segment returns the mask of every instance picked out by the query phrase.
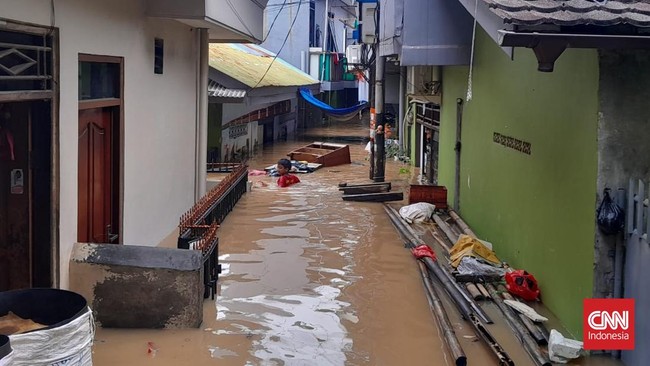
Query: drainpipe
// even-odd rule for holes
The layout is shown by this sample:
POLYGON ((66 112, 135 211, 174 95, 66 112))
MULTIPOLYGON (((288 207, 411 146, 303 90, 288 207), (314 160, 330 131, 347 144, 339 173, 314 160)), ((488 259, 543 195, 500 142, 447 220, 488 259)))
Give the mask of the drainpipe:
POLYGON ((462 126, 463 99, 457 97, 457 113, 456 136, 456 141, 455 148, 456 156, 454 190, 455 188, 454 197, 454 202, 453 207, 456 212, 460 212, 460 206, 459 208, 460 198, 460 182, 461 160, 461 148, 462 126))
POLYGON ((198 201, 206 192, 207 168, 207 153, 208 107, 208 97, 207 93, 208 87, 208 71, 209 63, 208 56, 209 48, 208 29, 200 27, 197 31, 197 40, 199 52, 199 56, 197 62, 197 78, 196 83, 197 87, 196 116, 195 165, 196 176, 195 177, 195 201, 198 201))
POLYGON ((384 91, 383 86, 385 62, 385 57, 381 56, 377 56, 375 63, 375 68, 376 72, 375 79, 375 102, 376 124, 376 130, 380 132, 375 134, 375 142, 377 146, 375 170, 375 174, 373 178, 374 182, 384 182, 385 178, 385 123, 383 115, 384 103, 384 91))
MULTIPOLYGON (((616 241, 614 279, 614 289, 613 298, 623 298, 623 277, 624 255, 624 244, 626 233, 624 230, 622 234, 617 235, 616 241)), ((625 190, 619 187, 615 200, 616 204, 620 207, 625 207, 625 190)), ((631 212, 625 212, 626 215, 631 215, 631 212)))
POLYGON ((405 101, 406 79, 406 67, 400 67, 400 73, 399 96, 399 100, 398 125, 399 143, 400 149, 404 150, 404 143, 405 139, 402 132, 404 128, 405 106, 405 101))
MULTIPOLYGON (((616 238, 614 266, 614 285, 613 298, 623 298, 624 292, 624 269, 625 247, 626 240, 628 236, 627 229, 627 224, 622 233, 618 234, 616 238)), ((625 207, 626 199, 625 200, 626 193, 624 189, 619 188, 614 202, 622 208, 625 207)), ((621 350, 612 351, 612 358, 621 359, 621 350)), ((631 210, 629 207, 625 215, 633 215, 633 205, 631 210)), ((633 219, 626 216, 626 221, 633 219)))

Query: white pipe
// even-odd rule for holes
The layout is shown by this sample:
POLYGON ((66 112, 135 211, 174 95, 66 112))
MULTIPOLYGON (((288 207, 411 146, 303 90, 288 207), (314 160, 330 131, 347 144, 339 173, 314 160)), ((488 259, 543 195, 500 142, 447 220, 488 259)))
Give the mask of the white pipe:
POLYGON ((425 134, 424 125, 421 125, 420 148, 420 179, 419 177, 420 183, 423 182, 423 172, 425 164, 424 163, 424 158, 425 138, 425 134))
POLYGON ((329 18, 329 0, 325 0, 325 9, 324 13, 325 15, 323 27, 323 50, 326 54, 327 50, 328 32, 329 18))
POLYGON ((208 29, 204 28, 198 29, 199 37, 199 64, 197 85, 198 83, 197 102, 198 115, 197 122, 197 139, 196 143, 197 149, 196 164, 196 176, 195 199, 197 200, 204 195, 206 191, 207 171, 207 148, 208 126, 208 65, 209 61, 208 57, 209 49, 208 29))

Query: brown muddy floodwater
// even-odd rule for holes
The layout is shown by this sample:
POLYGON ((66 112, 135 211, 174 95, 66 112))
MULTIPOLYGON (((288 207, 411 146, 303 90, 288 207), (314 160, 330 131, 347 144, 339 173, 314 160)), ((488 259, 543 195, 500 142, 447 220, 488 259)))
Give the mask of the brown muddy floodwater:
MULTIPOLYGON (((261 169, 274 163, 292 149, 312 141, 329 139, 350 144, 353 164, 322 168, 314 173, 298 175, 303 182, 291 187, 279 188, 272 177, 248 177, 254 182, 252 191, 244 195, 219 229, 220 255, 223 271, 218 284, 217 301, 205 300, 204 321, 200 329, 174 330, 144 330, 98 329, 94 349, 94 365, 120 365, 452 365, 428 307, 417 265, 388 219, 380 203, 344 202, 337 188, 339 181, 367 182, 369 168, 363 138, 368 132, 357 122, 311 130, 298 141, 281 142, 266 148, 249 163, 251 169, 261 169)), ((471 329, 456 315, 450 314, 471 365, 494 365, 493 359, 480 342, 475 342, 471 329)), ((400 168, 414 169, 389 160, 386 170, 387 179, 393 182, 393 191, 398 191, 410 180, 412 173, 399 174, 400 168)), ((508 344, 509 352, 518 365, 532 364, 516 343, 508 344)), ((509 329, 501 328, 494 333, 508 333, 509 329)))

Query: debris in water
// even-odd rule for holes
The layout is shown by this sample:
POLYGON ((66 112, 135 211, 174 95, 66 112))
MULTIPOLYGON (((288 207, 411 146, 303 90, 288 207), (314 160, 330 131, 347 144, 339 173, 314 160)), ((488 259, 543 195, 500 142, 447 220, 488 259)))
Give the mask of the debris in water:
POLYGON ((155 357, 158 350, 157 346, 152 342, 147 342, 148 349, 147 350, 148 355, 150 355, 150 357, 155 357))

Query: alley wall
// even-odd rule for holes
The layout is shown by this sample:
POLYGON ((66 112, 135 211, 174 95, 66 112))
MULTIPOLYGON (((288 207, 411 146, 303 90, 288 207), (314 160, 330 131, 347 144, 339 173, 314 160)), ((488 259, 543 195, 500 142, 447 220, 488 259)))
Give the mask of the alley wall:
POLYGON ((60 210, 59 237, 60 287, 68 287, 68 263, 73 244, 77 241, 78 163, 78 58, 80 53, 124 57, 124 143, 123 150, 122 235, 124 244, 156 245, 177 226, 179 215, 193 204, 195 167, 196 71, 196 48, 195 33, 187 26, 175 21, 146 18, 144 1, 118 0, 107 2, 75 0, 56 1, 54 15, 49 1, 22 0, 0 3, 0 14, 5 18, 48 26, 53 22, 60 30, 60 81, 58 86, 60 93, 59 137, 60 167, 60 210), (164 74, 154 75, 154 37, 164 38, 164 74))
POLYGON ((460 188, 460 213, 480 237, 493 243, 497 255, 512 266, 530 271, 539 280, 543 302, 563 321, 574 337, 581 338, 582 314, 582 299, 592 296, 593 273, 594 203, 596 192, 597 156, 598 60, 596 50, 566 50, 558 60, 553 73, 539 73, 533 51, 526 49, 516 49, 512 62, 479 27, 477 35, 472 84, 473 99, 467 102, 468 66, 455 66, 443 68, 443 97, 440 147, 439 182, 449 188, 449 203, 454 201, 456 98, 464 99, 460 188))
MULTIPOLYGON (((647 87, 650 83, 650 52, 638 50, 622 51, 618 50, 600 51, 600 79, 599 100, 600 106, 598 135, 599 149, 597 192, 598 196, 596 207, 602 201, 604 188, 611 188, 614 195, 619 188, 627 190, 629 178, 647 181, 650 177, 650 146, 647 142, 650 135, 648 131, 648 122, 650 118, 650 112, 647 107, 650 91, 647 87)), ((617 236, 603 234, 597 229, 596 234, 596 251, 595 260, 598 279, 594 284, 594 296, 607 297, 612 295, 614 287, 614 253, 617 236)))

